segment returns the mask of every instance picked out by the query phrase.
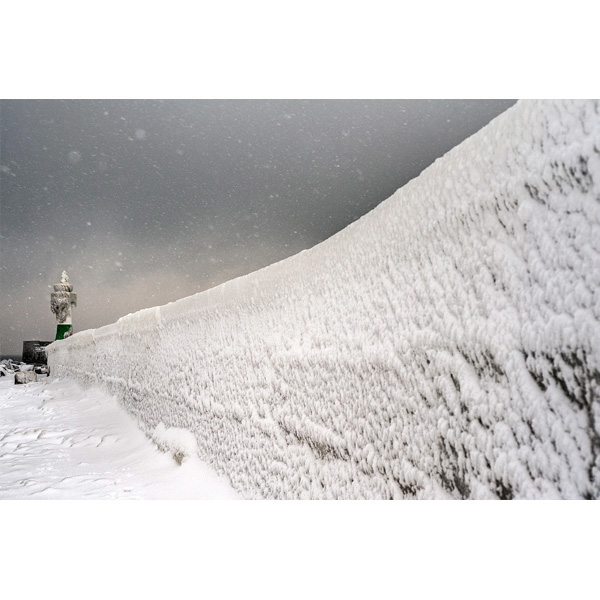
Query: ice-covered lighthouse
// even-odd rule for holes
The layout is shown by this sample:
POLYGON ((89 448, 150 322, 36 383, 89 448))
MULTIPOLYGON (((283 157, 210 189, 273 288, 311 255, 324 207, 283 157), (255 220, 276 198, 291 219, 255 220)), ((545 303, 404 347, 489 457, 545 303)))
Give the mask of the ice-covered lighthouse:
POLYGON ((53 286, 54 290, 51 294, 51 311, 55 314, 57 322, 57 327, 55 340, 59 340, 68 337, 72 334, 72 311, 77 302, 77 297, 73 290, 73 285, 69 283, 69 279, 66 271, 62 271, 61 282, 53 286))

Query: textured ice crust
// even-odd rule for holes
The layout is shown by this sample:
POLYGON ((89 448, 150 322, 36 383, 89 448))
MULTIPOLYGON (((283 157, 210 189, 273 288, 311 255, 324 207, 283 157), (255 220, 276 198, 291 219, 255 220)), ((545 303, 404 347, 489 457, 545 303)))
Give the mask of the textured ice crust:
POLYGON ((600 492, 600 106, 599 102, 524 101, 516 105, 438 161, 370 213, 321 245, 257 272, 171 304, 134 313, 105 328, 85 331, 47 347, 52 373, 109 389, 149 432, 157 427, 185 429, 196 435, 199 456, 230 478, 235 488, 248 498, 599 498, 600 492))

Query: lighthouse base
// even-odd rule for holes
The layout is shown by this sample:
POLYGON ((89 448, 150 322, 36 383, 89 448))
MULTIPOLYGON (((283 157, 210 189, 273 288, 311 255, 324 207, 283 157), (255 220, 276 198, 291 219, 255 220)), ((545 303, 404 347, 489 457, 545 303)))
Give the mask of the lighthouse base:
POLYGON ((55 340, 60 340, 64 339, 65 335, 68 331, 72 329, 72 324, 57 324, 57 328, 55 340))

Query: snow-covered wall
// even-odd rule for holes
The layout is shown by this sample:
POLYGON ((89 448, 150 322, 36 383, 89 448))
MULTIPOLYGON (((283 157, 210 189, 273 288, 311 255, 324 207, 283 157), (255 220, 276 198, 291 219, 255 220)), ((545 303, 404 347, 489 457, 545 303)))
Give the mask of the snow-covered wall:
POLYGON ((174 303, 129 315, 110 326, 81 332, 48 348, 52 374, 103 387, 116 395, 150 435, 185 429, 196 435, 199 456, 229 476, 234 486, 247 497, 306 498, 600 498, 600 102, 524 101, 516 105, 438 161, 369 214, 320 245, 267 268, 174 303))

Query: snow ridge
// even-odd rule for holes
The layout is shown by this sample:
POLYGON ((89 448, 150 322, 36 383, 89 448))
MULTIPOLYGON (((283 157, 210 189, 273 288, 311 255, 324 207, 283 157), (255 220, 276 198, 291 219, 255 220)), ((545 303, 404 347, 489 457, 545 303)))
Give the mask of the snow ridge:
POLYGON ((600 103, 596 101, 522 101, 439 160, 366 216, 315 248, 192 297, 125 316, 114 324, 74 335, 47 348, 53 376, 69 377, 113 392, 146 432, 186 430, 196 436, 198 456, 229 477, 236 490, 251 498, 600 498, 600 103))

